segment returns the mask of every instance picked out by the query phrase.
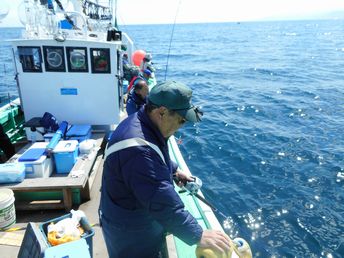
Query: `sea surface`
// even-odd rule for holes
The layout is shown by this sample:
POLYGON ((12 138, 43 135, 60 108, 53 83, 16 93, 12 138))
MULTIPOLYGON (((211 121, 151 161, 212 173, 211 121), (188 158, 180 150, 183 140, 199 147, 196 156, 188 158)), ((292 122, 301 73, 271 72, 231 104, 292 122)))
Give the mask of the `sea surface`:
MULTIPOLYGON (((324 21, 247 22, 233 23, 176 25, 172 36, 173 25, 123 26, 119 27, 131 36, 138 48, 152 53, 158 80, 171 79, 185 83, 193 89, 193 102, 202 107, 204 114, 203 121, 198 124, 187 124, 176 133, 182 153, 192 173, 203 180, 202 191, 208 200, 229 218, 225 221, 226 230, 233 237, 240 236, 249 241, 255 257, 344 257, 344 35, 344 20, 324 21)), ((18 95, 14 78, 14 70, 11 62, 12 54, 8 47, 0 46, 0 94, 5 101, 18 95)), ((19 29, 2 29, 0 31, 1 38, 12 38, 21 33, 19 29)))

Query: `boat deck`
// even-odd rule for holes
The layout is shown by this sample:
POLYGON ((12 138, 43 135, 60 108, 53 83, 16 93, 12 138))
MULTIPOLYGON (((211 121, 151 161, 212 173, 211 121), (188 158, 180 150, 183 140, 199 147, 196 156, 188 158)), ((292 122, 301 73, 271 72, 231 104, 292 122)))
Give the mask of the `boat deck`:
MULTIPOLYGON (((73 169, 85 169, 89 166, 90 173, 87 181, 77 178, 73 187, 82 186, 87 187, 82 195, 87 198, 79 205, 72 205, 69 198, 67 202, 68 207, 70 206, 75 210, 80 210, 84 211, 90 224, 94 224, 95 235, 93 237, 93 257, 108 257, 108 256, 101 230, 98 223, 98 209, 100 197, 100 190, 103 162, 102 155, 100 152, 92 161, 88 160, 88 162, 84 160, 76 163, 73 169)), ((52 203, 44 204, 44 209, 39 203, 31 204, 31 207, 36 204, 36 207, 32 209, 27 209, 27 205, 16 207, 16 224, 10 228, 18 228, 20 229, 12 232, 0 232, 0 242, 2 257, 11 258, 17 257, 25 231, 28 222, 34 222, 39 224, 61 216, 67 213, 64 209, 66 204, 64 199, 63 206, 52 203), (50 205, 50 211, 46 207, 50 205)), ((56 188, 57 186, 62 187, 62 186, 66 187, 73 178, 65 177, 51 177, 51 181, 47 181, 43 188, 47 188, 51 185, 56 188), (52 181, 56 181, 55 185, 52 181)), ((34 183, 30 189, 30 182, 34 180, 25 179, 22 183, 11 187, 15 191, 28 189, 31 190, 41 188, 38 183, 34 183)), ((100 141, 101 136, 97 141, 100 141)))
MULTIPOLYGON (((55 173, 47 178, 26 178, 23 182, 14 184, 5 184, 0 186, 0 188, 9 188, 13 190, 15 194, 31 192, 47 192, 58 191, 62 192, 63 200, 35 201, 22 201, 20 202, 16 201, 16 210, 30 210, 35 209, 39 210, 44 209, 59 209, 63 208, 67 211, 71 211, 73 200, 73 189, 78 189, 80 192, 81 200, 84 201, 90 200, 90 196, 89 183, 90 179, 89 175, 91 174, 94 163, 97 157, 97 153, 103 143, 104 133, 99 133, 97 134, 93 134, 92 138, 96 140, 96 145, 94 149, 90 154, 79 157, 76 163, 68 175, 55 173)), ((33 144, 29 143, 21 149, 18 153, 11 158, 8 162, 14 162, 33 144)))

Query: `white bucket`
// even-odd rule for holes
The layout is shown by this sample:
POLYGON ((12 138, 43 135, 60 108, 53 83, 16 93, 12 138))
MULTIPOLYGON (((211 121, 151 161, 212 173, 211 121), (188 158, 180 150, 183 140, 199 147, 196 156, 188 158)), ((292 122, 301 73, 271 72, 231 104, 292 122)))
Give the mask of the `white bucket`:
POLYGON ((0 189, 0 229, 5 229, 9 227, 15 223, 16 221, 16 216, 14 202, 15 200, 13 191, 10 189, 0 189))

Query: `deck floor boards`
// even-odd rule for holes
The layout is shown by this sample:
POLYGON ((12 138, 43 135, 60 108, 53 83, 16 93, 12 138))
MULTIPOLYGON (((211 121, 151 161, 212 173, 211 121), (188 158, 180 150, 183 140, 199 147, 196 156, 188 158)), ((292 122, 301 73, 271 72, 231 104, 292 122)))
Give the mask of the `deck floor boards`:
MULTIPOLYGON (((90 198, 89 200, 85 200, 79 205, 74 205, 71 207, 75 210, 80 210, 84 211, 90 224, 94 224, 95 235, 93 237, 93 258, 104 258, 108 257, 106 248, 101 229, 98 223, 98 210, 100 198, 100 190, 102 173, 103 161, 102 157, 100 154, 96 159, 88 181, 88 185, 89 189, 88 193, 90 198)), ((61 216, 67 213, 62 209, 56 209, 48 210, 45 205, 44 209, 38 210, 16 210, 16 217, 17 215, 16 224, 12 227, 26 227, 28 222, 42 223, 61 216)), ((20 246, 12 241, 15 245, 10 245, 8 244, 2 245, 0 240, 0 246, 2 254, 1 257, 12 258, 16 258, 19 252, 20 246)), ((25 229, 12 232, 0 232, 0 239, 8 239, 9 234, 20 235, 24 236, 25 229)), ((58 204, 58 201, 51 201, 50 205, 63 205, 63 203, 58 204)))

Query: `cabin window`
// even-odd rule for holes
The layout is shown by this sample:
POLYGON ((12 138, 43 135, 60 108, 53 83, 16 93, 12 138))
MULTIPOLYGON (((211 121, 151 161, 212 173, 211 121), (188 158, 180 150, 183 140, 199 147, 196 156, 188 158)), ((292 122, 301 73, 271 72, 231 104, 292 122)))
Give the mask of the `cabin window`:
POLYGON ((66 72, 65 65, 64 49, 63 47, 43 46, 44 57, 45 61, 45 67, 46 71, 57 72, 66 72))
POLYGON ((22 68, 23 72, 42 72, 42 61, 41 48, 39 47, 26 47, 18 46, 18 51, 20 63, 22 64, 22 68))
POLYGON ((70 72, 88 72, 88 70, 87 49, 84 47, 67 47, 66 50, 67 54, 67 58, 68 70, 70 72))
POLYGON ((111 73, 110 60, 110 51, 109 49, 101 48, 92 48, 90 49, 91 53, 91 57, 92 73, 111 73))

